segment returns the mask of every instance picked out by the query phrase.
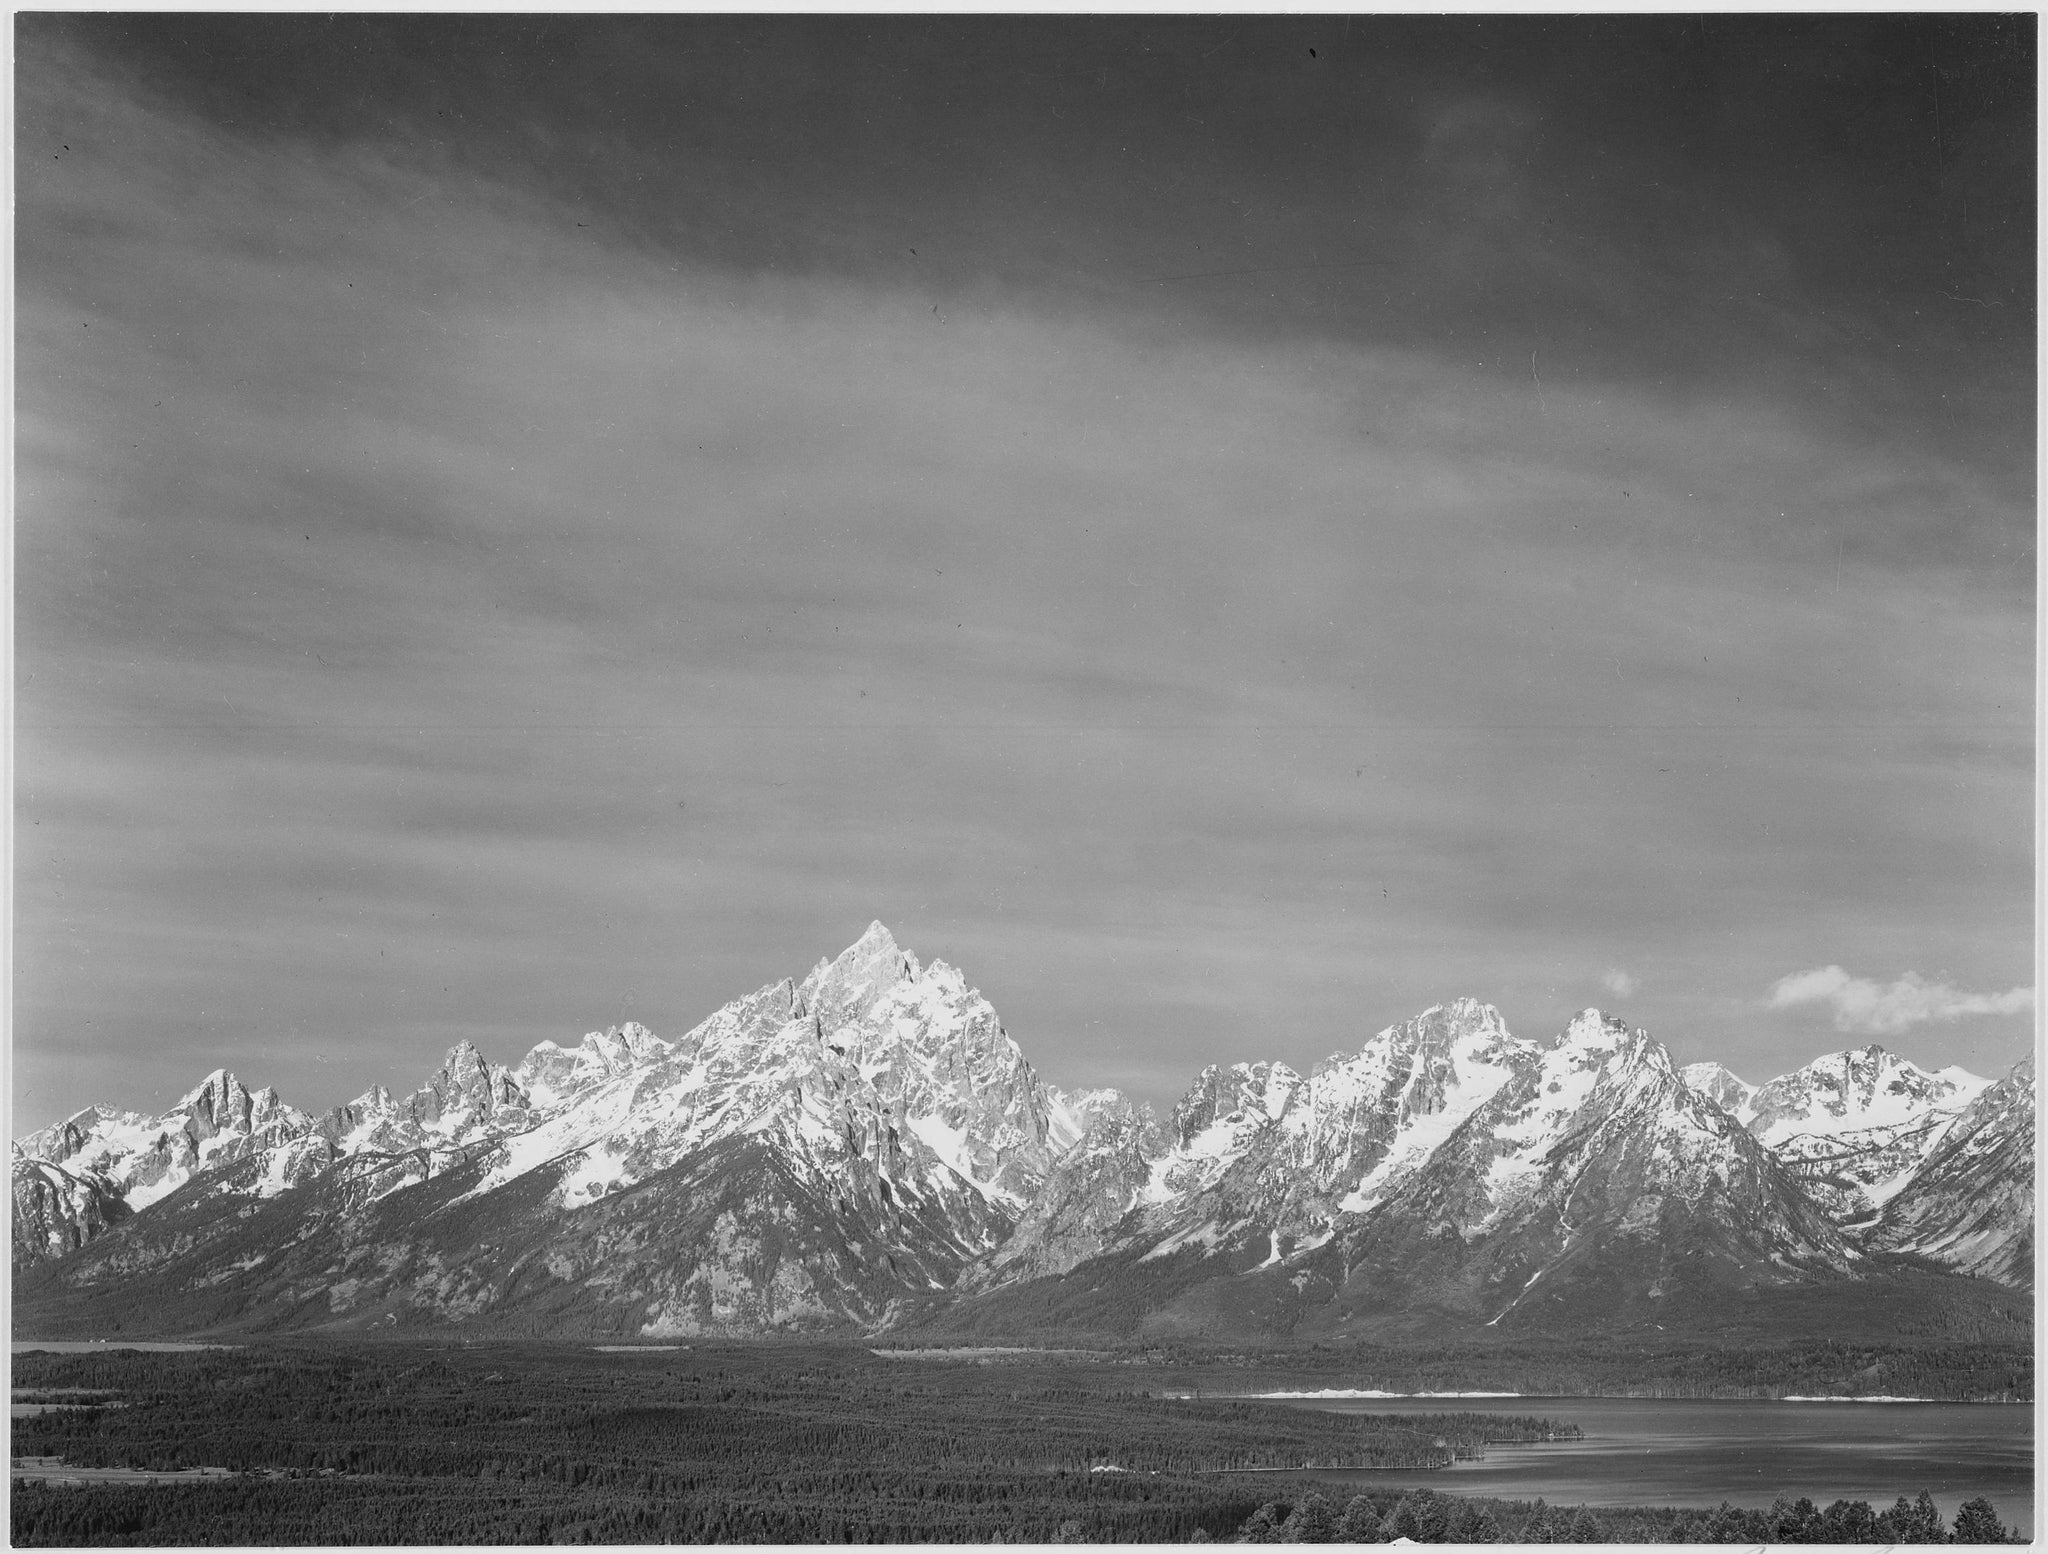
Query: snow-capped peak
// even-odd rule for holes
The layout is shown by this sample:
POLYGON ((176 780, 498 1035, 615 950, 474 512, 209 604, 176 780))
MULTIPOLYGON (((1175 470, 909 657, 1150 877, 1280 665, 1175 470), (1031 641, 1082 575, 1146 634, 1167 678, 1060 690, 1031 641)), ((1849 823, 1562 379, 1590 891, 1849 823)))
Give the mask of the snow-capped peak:
POLYGON ((1556 1050, 1573 1049, 1590 1061, 1605 1061, 1605 1055, 1618 1052, 1634 1041, 1646 1040, 1646 1032, 1633 1032, 1622 1018, 1603 1014, 1598 1008, 1589 1007, 1574 1017, 1552 1044, 1556 1050))
POLYGON ((829 961, 821 961, 799 987, 803 1002, 829 1029, 836 1023, 859 1023, 882 995, 899 982, 919 975, 914 959, 903 952, 886 926, 875 920, 855 942, 829 961))
POLYGON ((744 1136, 769 1141, 797 1169, 843 1193, 851 1180, 891 1213, 912 1203, 947 1201, 963 1236, 980 1248, 994 1207, 1012 1213, 1041 1178, 1049 1160, 1047 1107, 1042 1086, 988 1002, 957 970, 938 960, 923 966, 877 922, 859 940, 797 982, 779 981, 726 1005, 669 1046, 643 1031, 619 1030, 568 1051, 544 1043, 523 1061, 519 1074, 534 1102, 529 1127, 508 1143, 476 1191, 486 1191, 535 1166, 573 1157, 583 1162, 562 1180, 563 1207, 581 1207, 593 1185, 614 1191, 720 1140, 744 1136))
POLYGON ((280 1123, 302 1130, 311 1122, 304 1114, 283 1102, 274 1088, 266 1087, 252 1092, 229 1070, 216 1069, 184 1096, 162 1120, 164 1124, 181 1130, 200 1146, 219 1135, 247 1136, 280 1123))
POLYGON ((392 1094, 385 1085, 378 1083, 372 1085, 368 1090, 348 1104, 349 1109, 364 1112, 388 1110, 392 1102, 392 1094))
POLYGON ((671 1050, 669 1044, 636 1021, 585 1034, 578 1046, 567 1049, 550 1040, 538 1043, 510 1074, 537 1107, 552 1108, 591 1087, 657 1061, 671 1050))
MULTIPOLYGON (((1659 1299, 1676 1257, 1714 1256, 1743 1277, 1847 1266, 1873 1222, 1893 1245, 2008 1279, 2025 1277, 2012 1235, 2030 1228, 2032 1084, 2015 1079, 1956 1121, 1986 1082, 1958 1068, 1927 1073, 1875 1047, 1828 1057, 1757 1091, 1716 1063, 1676 1070, 1649 1034, 1588 1008, 1545 1045, 1514 1037, 1496 1008, 1467 996, 1444 1001, 1301 1073, 1278 1061, 1209 1066, 1175 1108, 1170 1128, 1114 1090, 1063 1093, 1044 1087, 981 993, 942 959, 922 964, 878 921, 838 955, 726 1005, 671 1045, 637 1022, 537 1045, 509 1070, 460 1040, 420 1088, 394 1098, 382 1085, 316 1123, 219 1068, 161 1118, 88 1110, 16 1146, 17 1221, 35 1226, 30 1253, 54 1256, 175 1192, 183 1205, 234 1193, 299 1214, 313 1198, 405 1219, 420 1202, 484 1202, 574 1277, 646 1332, 718 1330, 838 1311, 881 1322, 902 1290, 916 1296, 1060 1274, 1106 1255, 1183 1279, 1196 1265, 1312 1291, 1318 1278, 1433 1280, 1489 1322, 1522 1321, 1569 1283, 1636 1268, 1659 1299), (294 1190, 334 1170, 339 1198, 294 1190)), ((412 1292, 462 1316, 493 1295, 412 1292)), ((357 1284, 317 1267, 296 1287, 357 1284)))
POLYGON ((1745 1081, 1718 1062, 1704 1061, 1683 1066, 1679 1075, 1688 1088, 1711 1100, 1725 1111, 1739 1118, 1746 1118, 1748 1107, 1758 1087, 1745 1081))
POLYGON ((2003 1079, 1986 1087, 1942 1130, 1937 1141, 1888 1195, 1868 1236, 1873 1245, 1927 1256, 1977 1276, 2023 1286, 2031 1281, 2034 1266, 2036 1101, 2034 1058, 2029 1054, 2003 1079))
MULTIPOLYGON (((1281 1119, 1303 1085, 1302 1076, 1282 1062, 1207 1066, 1173 1110, 1172 1130, 1183 1149, 1191 1148, 1198 1137, 1221 1129, 1233 1137, 1281 1119)), ((1221 1150, 1220 1133, 1214 1143, 1221 1150)))
POLYGON ((235 1104, 238 1098, 247 1096, 247 1090, 232 1073, 224 1068, 216 1068, 176 1102, 175 1110, 205 1109, 209 1115, 221 1112, 235 1104))
POLYGON ((1990 1087, 1991 1082, 1955 1066, 1933 1074, 1875 1044, 1863 1048, 1828 1054, 1759 1088, 1751 1099, 1746 1120, 1752 1132, 1771 1143, 1799 1134, 1827 1134, 1918 1125, 1934 1113, 1953 1116, 1990 1087))
POLYGON ((1496 1007, 1470 996, 1460 996, 1424 1011, 1412 1024, 1426 1029, 1437 1015, 1441 1017, 1457 1040, 1468 1043, 1512 1039, 1504 1019, 1496 1007))
POLYGON ((1332 1164, 1331 1187, 1349 1190, 1341 1207, 1359 1213, 1377 1203, 1512 1078, 1538 1061, 1534 1045, 1513 1036, 1496 1007, 1462 996, 1430 1008, 1412 1020, 1379 1032, 1353 1059, 1330 1059, 1314 1075, 1317 1151, 1332 1164))
POLYGON ((280 1144, 311 1130, 312 1119, 283 1102, 272 1087, 252 1092, 229 1070, 216 1067, 163 1114, 153 1117, 96 1106, 32 1137, 29 1153, 123 1202, 130 1211, 146 1207, 171 1194, 199 1170, 245 1158, 253 1152, 280 1144))
POLYGON ((1132 1104, 1122 1092, 1111 1087, 1067 1092, 1049 1084, 1045 1089, 1047 1104, 1047 1146, 1057 1153, 1066 1150, 1081 1138, 1098 1119, 1128 1111, 1132 1104))

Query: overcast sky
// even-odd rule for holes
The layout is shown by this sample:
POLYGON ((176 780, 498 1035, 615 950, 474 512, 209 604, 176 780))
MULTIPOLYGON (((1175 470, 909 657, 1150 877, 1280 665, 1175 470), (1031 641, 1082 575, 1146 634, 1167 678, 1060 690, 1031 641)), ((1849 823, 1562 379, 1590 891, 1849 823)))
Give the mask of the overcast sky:
POLYGON ((880 917, 909 949, 962 966, 1048 1080, 1170 1099, 1209 1061, 1314 1061, 1451 995, 1480 996, 1537 1039, 1595 1003, 1756 1081, 1853 1044, 1998 1074, 2028 1049, 2033 979, 2034 18, 760 20, 41 16, 17 18, 16 1132, 93 1102, 160 1108, 217 1065, 321 1110, 379 1081, 409 1089, 462 1037, 498 1060, 629 1017, 676 1037, 721 1003, 837 951, 880 917))

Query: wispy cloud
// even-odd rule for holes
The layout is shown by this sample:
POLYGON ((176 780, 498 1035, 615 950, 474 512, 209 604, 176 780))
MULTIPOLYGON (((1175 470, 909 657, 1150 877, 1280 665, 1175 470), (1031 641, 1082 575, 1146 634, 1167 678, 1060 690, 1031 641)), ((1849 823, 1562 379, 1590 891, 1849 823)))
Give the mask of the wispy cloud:
POLYGON ((1769 1005, 1774 1010, 1816 1003, 1829 1005, 1836 1030, 1876 1035, 1895 1034, 1924 1023, 1953 1021, 1966 1016, 2020 1014, 2032 1009, 2036 995, 2031 987, 2016 987, 2003 993, 1971 993, 1909 971, 1890 984, 1853 976, 1839 965, 1830 965, 1784 976, 1772 988, 1769 1005))
POLYGON ((1611 968, 1603 974, 1601 981, 1604 987, 1617 998, 1627 998, 1633 995, 1638 986, 1637 979, 1625 970, 1618 968, 1611 968))

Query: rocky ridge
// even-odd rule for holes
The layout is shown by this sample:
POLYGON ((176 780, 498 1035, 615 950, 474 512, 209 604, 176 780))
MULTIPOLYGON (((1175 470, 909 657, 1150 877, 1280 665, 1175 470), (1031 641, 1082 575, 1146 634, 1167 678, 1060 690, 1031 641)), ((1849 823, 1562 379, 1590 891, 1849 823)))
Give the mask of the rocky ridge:
POLYGON ((1573 1020, 1533 1066, 1521 1069, 1385 1196, 1347 1237, 1345 1303, 1429 1309, 1495 1326, 1521 1310, 1563 1304, 1614 1318, 1646 1313, 1672 1294, 1851 1273, 1861 1254, 1777 1159, 1722 1107, 1684 1082, 1659 1042, 1620 1021, 1589 1009, 1573 1020))
POLYGON ((1796 1174, 1804 1187, 1843 1224, 1868 1226, 1892 1196, 1910 1182, 1962 1113, 1991 1083, 1958 1067, 1930 1073, 1874 1044, 1863 1049, 1830 1054, 1752 1090, 1732 1112, 1796 1174))
POLYGON ((2034 1262, 2034 1183, 2037 1106, 2035 1063, 2030 1056, 1945 1125, 1938 1142, 1885 1202, 1867 1240, 1876 1247, 1913 1252, 1970 1275, 2031 1288, 2034 1262))
POLYGON ((1649 1034, 1588 1010, 1546 1047, 1515 1037, 1492 1007, 1464 998, 1433 1008, 1299 1074, 1278 1062, 1209 1067, 1164 1120, 1112 1090, 1065 1094, 1041 1083, 984 998, 942 961, 923 966, 878 923, 838 957, 728 1004, 673 1043, 630 1023, 499 1066, 465 1042, 404 1099, 378 1088, 317 1118, 219 1071, 155 1119, 94 1108, 15 1143, 15 1265, 32 1298, 102 1301, 146 1278, 190 1326, 477 1322, 645 1336, 1007 1320, 1025 1301, 1147 1331, 1330 1330, 1393 1320, 1492 1326, 1654 1316, 1712 1292, 1859 1278, 1871 1258, 1904 1253, 2014 1285, 2031 1283, 2033 1081, 1926 1072, 1877 1048, 1832 1056, 1758 1088, 1709 1063, 1678 1070, 1649 1034))

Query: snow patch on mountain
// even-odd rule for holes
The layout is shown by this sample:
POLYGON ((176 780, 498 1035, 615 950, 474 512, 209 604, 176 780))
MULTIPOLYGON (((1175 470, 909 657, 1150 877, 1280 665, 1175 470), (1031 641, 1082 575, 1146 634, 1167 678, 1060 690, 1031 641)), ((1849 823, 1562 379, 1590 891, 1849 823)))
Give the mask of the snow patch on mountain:
POLYGON ((534 1047, 512 1072, 512 1077, 537 1109, 547 1112, 556 1110, 589 1089, 652 1062, 669 1051, 669 1044, 635 1021, 586 1034, 577 1047, 565 1048, 546 1040, 534 1047))
MULTIPOLYGON (((1919 1069, 1873 1046, 1752 1088, 1716 1063, 1677 1068, 1648 1034, 1588 1009, 1544 1047, 1514 1036, 1493 1007, 1465 997, 1437 1005, 1301 1072, 1277 1061, 1206 1067, 1164 1121, 1113 1089, 1064 1092, 1043 1085, 982 994, 942 959, 923 964, 877 922, 839 955, 727 1004, 672 1043, 635 1023, 535 1047, 508 1069, 464 1041, 408 1096, 378 1087, 316 1119, 218 1069, 160 1117, 92 1108, 16 1143, 16 1266, 73 1256, 136 1214, 175 1216, 158 1244, 121 1231, 103 1266, 138 1280, 178 1249, 195 1214, 300 1213, 491 1226, 488 1243, 460 1254, 401 1229, 373 1248, 344 1238, 335 1262, 292 1272, 283 1299, 327 1298, 338 1316, 403 1308, 464 1321, 538 1278, 619 1307, 626 1331, 728 1333, 896 1321, 938 1292, 977 1295, 1092 1263, 1169 1283, 1247 1277, 1276 1299, 1418 1299, 1511 1325, 1598 1288, 1584 1268, 1622 1269, 1658 1302, 1682 1280, 1790 1280, 1853 1267, 1848 1225, 1874 1250, 1906 1250, 2011 1283, 2030 1274, 2033 1084, 1919 1069), (523 1246, 511 1278, 498 1247, 523 1246)), ((194 1276, 203 1287, 254 1268, 241 1253, 194 1276)), ((270 1269, 316 1229, 310 1221, 280 1232, 270 1269)))
POLYGON ((2037 1107, 2035 1062, 2030 1056, 1974 1099, 1888 1199, 1866 1239, 1874 1247, 1915 1253, 1969 1274, 2031 1289, 2033 1283, 2037 1107))
POLYGON ((1314 1076, 1317 1110, 1333 1120, 1318 1130, 1331 1153, 1343 1156, 1342 1174, 1364 1168, 1339 1203, 1345 1213, 1365 1213, 1378 1204, 1400 1180, 1420 1168, 1468 1117, 1535 1060, 1535 1047, 1514 1037, 1495 1008, 1466 997, 1427 1010, 1414 1020, 1381 1031, 1354 1059, 1330 1059, 1314 1076))
POLYGON ((1873 1043, 1864 1049, 1829 1054, 1760 1087, 1751 1097, 1744 1120, 1755 1135, 1772 1146, 1798 1134, 1835 1134, 1919 1125, 1935 1112, 1953 1117, 1990 1087, 1990 1081, 1955 1066, 1931 1073, 1873 1043))
POLYGON ((238 1160, 296 1138, 312 1128, 308 1115, 282 1103, 272 1088, 251 1091, 226 1069, 216 1069, 163 1114, 152 1117, 95 1106, 17 1143, 21 1155, 59 1166, 71 1177, 93 1182, 98 1193, 118 1199, 131 1211, 146 1208, 166 1198, 201 1171, 238 1160))
POLYGON ((1680 1077, 1687 1086, 1739 1118, 1746 1117, 1748 1108, 1759 1087, 1748 1083, 1718 1062, 1706 1061, 1685 1065, 1680 1071, 1680 1077))
POLYGON ((1862 1049, 1829 1054, 1757 1089, 1740 1114, 1751 1129, 1841 1223, 1857 1229, 1868 1224, 1938 1146, 1958 1116, 1989 1087, 1990 1082, 1956 1066, 1930 1073, 1874 1044, 1862 1049))

